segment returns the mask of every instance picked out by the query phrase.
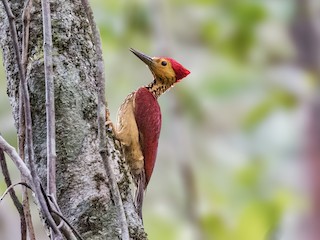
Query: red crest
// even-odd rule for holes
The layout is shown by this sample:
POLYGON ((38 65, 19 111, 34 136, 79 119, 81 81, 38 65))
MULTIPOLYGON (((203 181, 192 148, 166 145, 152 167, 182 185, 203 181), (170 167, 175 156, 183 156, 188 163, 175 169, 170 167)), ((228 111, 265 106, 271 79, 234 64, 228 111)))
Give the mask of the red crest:
POLYGON ((179 63, 173 59, 171 58, 165 58, 169 61, 170 61, 172 67, 176 75, 176 81, 178 82, 182 79, 186 77, 186 76, 190 74, 190 71, 185 68, 179 63))

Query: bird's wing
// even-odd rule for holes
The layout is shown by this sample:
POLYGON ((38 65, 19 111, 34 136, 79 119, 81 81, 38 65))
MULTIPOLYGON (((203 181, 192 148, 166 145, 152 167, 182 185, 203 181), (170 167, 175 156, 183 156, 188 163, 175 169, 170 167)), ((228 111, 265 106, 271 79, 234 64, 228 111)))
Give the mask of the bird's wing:
POLYGON ((160 107, 155 97, 144 87, 137 89, 135 96, 134 105, 134 113, 139 133, 139 139, 141 147, 142 152, 144 157, 144 165, 146 180, 144 189, 147 186, 152 174, 156 158, 158 145, 158 141, 160 133, 161 127, 161 114, 160 107))

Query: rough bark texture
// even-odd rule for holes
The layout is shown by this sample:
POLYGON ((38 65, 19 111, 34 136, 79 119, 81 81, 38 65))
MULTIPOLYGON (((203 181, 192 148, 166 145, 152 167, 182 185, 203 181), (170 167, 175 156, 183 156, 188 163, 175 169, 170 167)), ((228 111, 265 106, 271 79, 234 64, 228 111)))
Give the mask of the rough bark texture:
MULTIPOLYGON (((57 195, 58 203, 63 214, 85 239, 120 239, 119 225, 117 219, 117 212, 111 199, 105 169, 99 153, 97 133, 97 92, 95 78, 95 52, 90 28, 83 8, 80 1, 70 0, 51 1, 51 11, 53 38, 53 66, 55 87, 57 160, 57 195)), ((37 171, 44 185, 46 181, 46 119, 44 69, 43 64, 41 2, 38 0, 34 0, 31 12, 30 35, 27 71, 27 79, 29 88, 32 113, 35 158, 37 171)), ((129 186, 128 171, 112 138, 107 136, 109 159, 113 164, 116 174, 129 226, 130 236, 134 239, 147 239, 141 222, 135 211, 129 186)), ((2 49, 7 78, 7 91, 13 111, 14 120, 17 128, 19 120, 19 79, 12 46, 12 42, 8 26, 8 20, 0 3, 0 44, 2 49)), ((23 6, 23 1, 13 0, 9 2, 16 18, 18 35, 21 38, 21 17, 23 6)))

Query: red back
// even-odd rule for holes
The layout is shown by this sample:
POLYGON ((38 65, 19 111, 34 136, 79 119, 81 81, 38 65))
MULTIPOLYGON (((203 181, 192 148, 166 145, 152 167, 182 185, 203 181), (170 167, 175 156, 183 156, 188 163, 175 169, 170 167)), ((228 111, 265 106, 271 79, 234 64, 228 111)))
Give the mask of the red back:
POLYGON ((151 177, 155 163, 157 152, 158 144, 158 140, 160 135, 161 125, 161 112, 160 107, 155 97, 144 87, 140 87, 136 92, 134 102, 134 113, 139 133, 139 138, 142 151, 144 158, 144 164, 146 179, 146 183, 145 188, 146 188, 151 177))

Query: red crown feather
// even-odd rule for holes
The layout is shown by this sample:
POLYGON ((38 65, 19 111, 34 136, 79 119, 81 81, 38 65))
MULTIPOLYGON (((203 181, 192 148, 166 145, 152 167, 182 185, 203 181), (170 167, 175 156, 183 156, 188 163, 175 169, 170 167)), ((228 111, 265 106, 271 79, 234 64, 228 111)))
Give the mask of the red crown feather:
POLYGON ((171 58, 165 58, 169 61, 170 61, 172 67, 176 75, 176 81, 178 82, 182 79, 186 77, 186 76, 190 74, 190 71, 185 68, 179 63, 173 59, 171 58))

